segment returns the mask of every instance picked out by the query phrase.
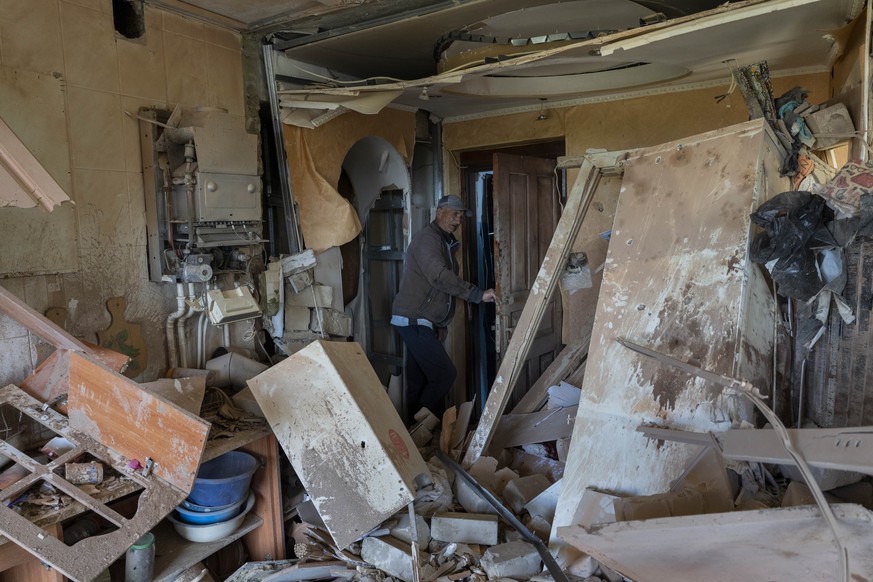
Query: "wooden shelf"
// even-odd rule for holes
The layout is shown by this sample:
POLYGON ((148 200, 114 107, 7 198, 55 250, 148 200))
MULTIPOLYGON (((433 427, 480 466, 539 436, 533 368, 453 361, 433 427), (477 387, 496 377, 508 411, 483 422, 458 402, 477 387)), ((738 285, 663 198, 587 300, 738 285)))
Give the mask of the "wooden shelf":
POLYGON ((164 520, 154 529, 156 554, 153 581, 171 581, 187 569, 263 524, 263 519, 250 512, 244 520, 240 528, 229 536, 213 542, 203 543, 193 542, 186 540, 179 535, 169 521, 164 520))
POLYGON ((268 435, 273 434, 265 420, 263 422, 250 429, 237 432, 232 437, 215 439, 208 440, 203 454, 201 459, 201 463, 212 459, 225 453, 232 451, 249 444, 268 435))

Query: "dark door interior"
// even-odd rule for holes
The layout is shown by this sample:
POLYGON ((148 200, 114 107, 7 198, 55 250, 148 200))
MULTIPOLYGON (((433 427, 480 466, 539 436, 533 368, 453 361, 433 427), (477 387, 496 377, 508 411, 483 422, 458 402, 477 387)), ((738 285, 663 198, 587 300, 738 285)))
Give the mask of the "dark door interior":
MULTIPOLYGON (((507 148, 460 153, 460 162, 463 169, 463 183, 473 214, 469 228, 470 243, 464 245, 468 279, 483 289, 497 286, 501 268, 495 267, 494 250, 495 220, 494 181, 494 153, 542 158, 553 161, 565 153, 564 141, 560 141, 507 148)), ((470 306, 467 314, 469 341, 467 384, 470 388, 467 398, 475 399, 480 413, 494 379, 499 360, 497 329, 497 315, 499 308, 492 304, 483 304, 478 306, 470 306)), ((566 198, 562 175, 555 176, 562 200, 566 198)), ((522 380, 515 391, 522 395, 530 383, 526 380, 522 380)), ((539 354, 539 362, 547 362, 549 357, 539 354)), ((549 232, 544 243, 546 248, 552 236, 549 232)), ((534 259, 535 264, 534 275, 539 266, 540 260, 534 259)), ((533 369, 527 375, 538 375, 533 369)))

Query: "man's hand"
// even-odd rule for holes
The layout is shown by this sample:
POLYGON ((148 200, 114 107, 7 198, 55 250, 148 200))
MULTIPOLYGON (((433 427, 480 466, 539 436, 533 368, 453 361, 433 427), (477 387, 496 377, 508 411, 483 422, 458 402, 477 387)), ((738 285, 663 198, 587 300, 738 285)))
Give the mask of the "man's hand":
POLYGON ((484 290, 482 298, 482 302, 495 302, 496 296, 494 289, 489 289, 485 291, 484 290))

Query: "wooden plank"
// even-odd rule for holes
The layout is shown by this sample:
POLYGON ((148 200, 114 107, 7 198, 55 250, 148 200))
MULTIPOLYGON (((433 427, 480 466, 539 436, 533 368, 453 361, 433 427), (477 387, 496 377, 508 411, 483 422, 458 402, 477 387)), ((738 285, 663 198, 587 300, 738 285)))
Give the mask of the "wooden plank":
POLYGON ((566 379, 579 368, 579 359, 586 357, 591 338, 590 331, 564 347, 558 356, 511 411, 512 414, 530 413, 539 410, 546 402, 548 398, 548 389, 566 379))
POLYGON ((583 164, 563 212, 518 323, 499 368, 477 428, 463 460, 463 465, 468 469, 489 445, 500 416, 505 408, 547 306, 557 285, 558 276, 565 264, 566 259, 599 182, 600 171, 592 162, 588 161, 583 164))
POLYGON ((831 532, 816 506, 804 506, 653 519, 592 526, 587 529, 579 526, 561 527, 557 534, 574 547, 592 556, 601 563, 630 579, 651 582, 673 582, 679 571, 683 580, 716 580, 720 582, 743 582, 756 580, 871 580, 873 574, 873 514, 859 505, 837 504, 832 506, 839 523, 841 541, 848 551, 850 576, 841 578, 837 547, 831 532))
POLYGON ((247 534, 244 539, 245 544, 251 559, 258 561, 280 560, 285 558, 285 544, 282 496, 280 478, 280 455, 277 440, 272 433, 239 449, 246 451, 263 460, 264 464, 254 475, 251 486, 256 496, 256 502, 252 512, 263 520, 263 525, 247 534))
POLYGON ((123 376, 76 353, 70 352, 70 367, 69 421, 70 425, 126 457, 144 464, 147 457, 155 462, 154 474, 183 491, 189 492, 193 484, 209 430, 210 424, 180 408, 161 397, 150 393, 123 376))
POLYGON ((50 320, 30 307, 23 301, 2 286, 0 286, 0 310, 17 322, 56 347, 81 352, 88 352, 88 348, 80 341, 50 320))
MULTIPOLYGON (((54 352, 29 376, 21 382, 20 388, 30 395, 43 402, 49 402, 60 396, 69 392, 69 351, 65 349, 59 349, 54 352)), ((114 371, 121 373, 127 367, 129 360, 128 356, 88 342, 83 342, 90 352, 92 358, 114 371)))
POLYGON ((163 582, 175 581, 177 576, 189 568, 238 539, 249 533, 258 529, 263 524, 259 517, 250 512, 245 518, 239 529, 228 536, 212 542, 192 542, 184 539, 177 533, 169 521, 162 521, 153 531, 155 538, 155 556, 153 580, 163 582))
POLYGON ((502 416, 495 431, 490 448, 492 456, 496 456, 502 449, 515 446, 553 441, 571 436, 577 412, 579 406, 572 406, 563 408, 544 410, 538 412, 521 414, 511 414, 502 416))

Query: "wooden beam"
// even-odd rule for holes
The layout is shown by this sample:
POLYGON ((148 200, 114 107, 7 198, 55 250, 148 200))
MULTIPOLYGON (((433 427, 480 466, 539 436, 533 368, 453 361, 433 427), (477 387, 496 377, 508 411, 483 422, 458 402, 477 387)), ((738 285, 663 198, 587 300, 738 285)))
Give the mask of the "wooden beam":
POLYGON ((579 366, 579 360, 587 354, 591 338, 590 330, 583 335, 564 347, 557 357, 529 389, 511 412, 511 414, 520 414, 536 412, 545 404, 548 398, 548 389, 566 378, 577 370, 579 366))
POLYGON ((82 352, 89 352, 88 348, 80 341, 50 320, 30 307, 23 301, 0 285, 0 310, 24 327, 38 335, 57 348, 65 349, 82 352))
POLYGON ((532 344, 546 308, 553 294, 569 253, 600 180, 601 171, 591 160, 585 160, 570 194, 517 325, 498 370, 479 423, 462 463, 467 469, 479 458, 489 445, 497 425, 520 374, 527 354, 532 344))
POLYGON ((491 446, 492 456, 496 456, 504 448, 536 443, 542 443, 571 437, 577 412, 578 406, 543 410, 538 412, 522 414, 511 414, 502 416, 495 431, 491 446))
POLYGON ((276 437, 272 433, 241 448, 264 461, 263 467, 256 472, 252 481, 252 489, 257 497, 253 512, 263 519, 263 524, 244 537, 245 544, 252 559, 256 561, 271 561, 285 559, 284 519, 280 478, 280 455, 276 437))

